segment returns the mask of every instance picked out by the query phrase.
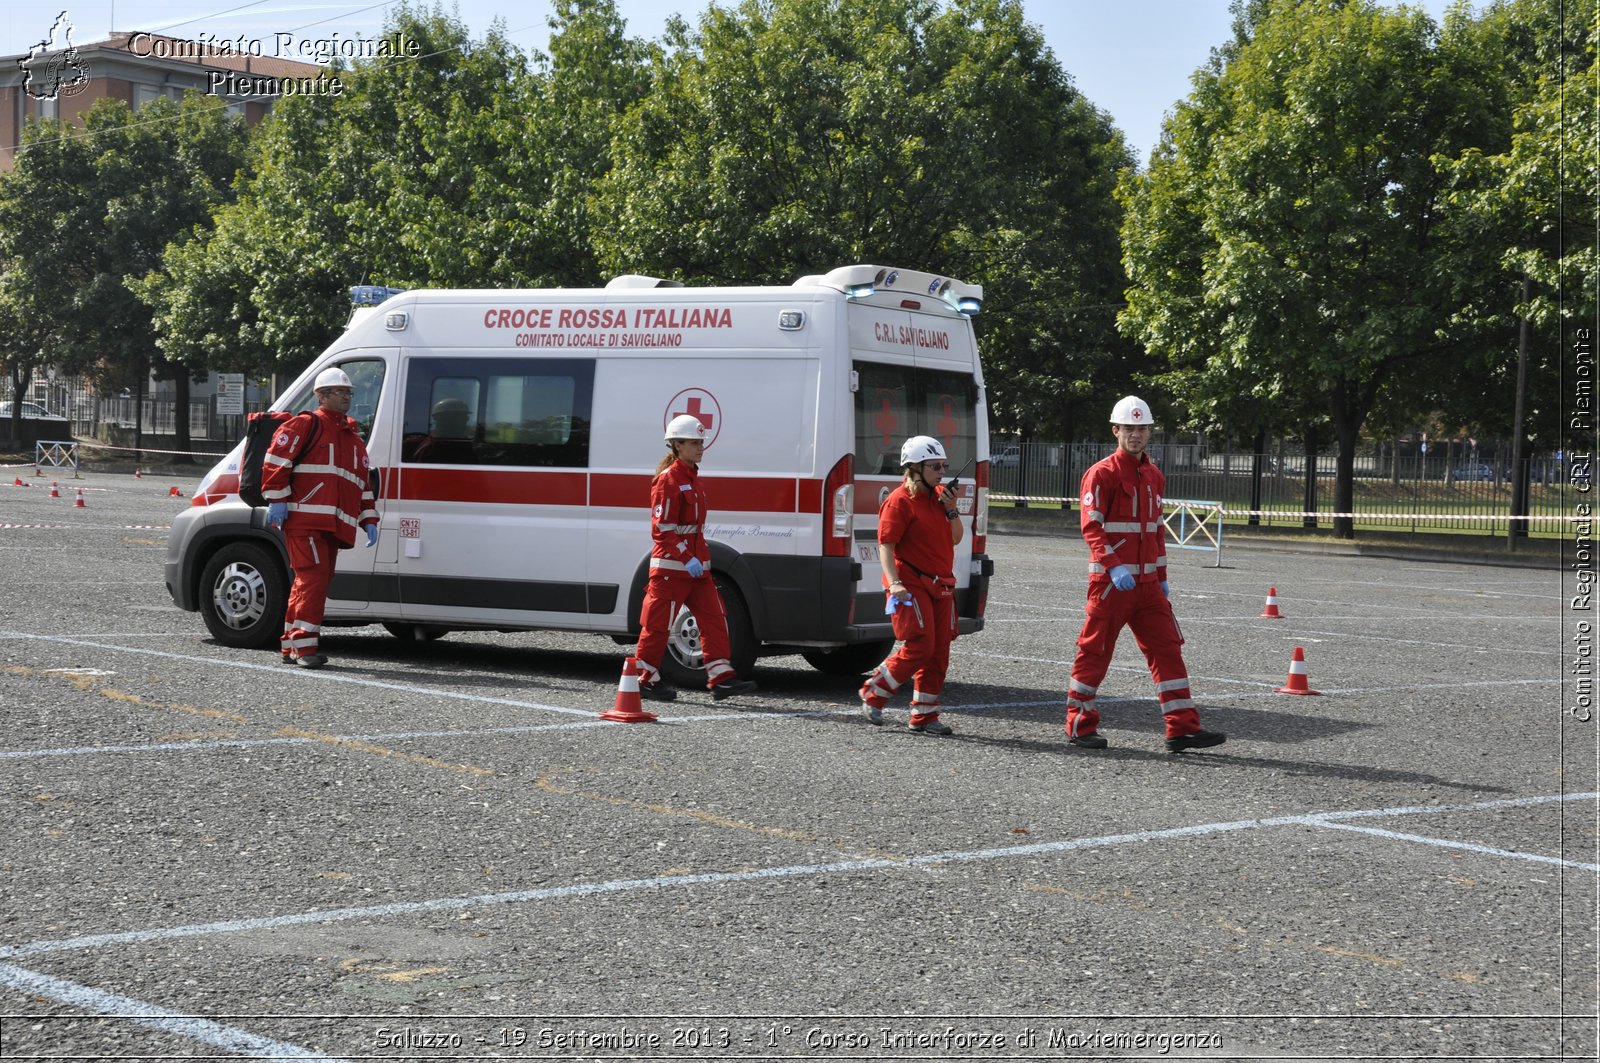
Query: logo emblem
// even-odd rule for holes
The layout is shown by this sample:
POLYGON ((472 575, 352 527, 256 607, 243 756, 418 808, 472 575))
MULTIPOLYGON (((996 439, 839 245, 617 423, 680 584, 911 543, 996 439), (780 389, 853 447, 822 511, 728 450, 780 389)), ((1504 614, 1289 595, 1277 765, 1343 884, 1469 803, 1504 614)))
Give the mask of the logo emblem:
POLYGON ((37 100, 46 101, 77 94, 88 85, 90 70, 71 41, 72 24, 66 11, 61 11, 46 37, 32 46, 26 56, 16 60, 23 73, 22 86, 27 95, 37 100))
POLYGON ((281 447, 287 446, 290 438, 286 432, 280 432, 274 442, 274 446, 281 447))
POLYGON ((663 415, 662 431, 673 418, 687 414, 696 417, 705 428, 705 446, 708 450, 713 445, 721 430, 723 420, 719 403, 709 391, 701 388, 687 388, 674 395, 667 405, 663 415))

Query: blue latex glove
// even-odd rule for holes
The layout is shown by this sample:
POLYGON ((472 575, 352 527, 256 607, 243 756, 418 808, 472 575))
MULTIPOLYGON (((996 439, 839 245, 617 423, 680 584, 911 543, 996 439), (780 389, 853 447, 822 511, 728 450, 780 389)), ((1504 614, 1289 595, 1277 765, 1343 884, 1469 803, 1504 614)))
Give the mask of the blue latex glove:
POLYGON ((288 502, 273 502, 268 505, 267 520, 268 524, 275 528, 281 528, 286 521, 288 510, 288 502))
POLYGON ((699 578, 703 576, 705 572, 705 567, 698 558, 691 558, 686 564, 686 568, 691 577, 695 578, 699 578))
POLYGON ((369 548, 375 546, 378 536, 378 526, 375 524, 370 524, 365 526, 367 537, 366 547, 369 548))
POLYGON ((1117 565, 1109 573, 1114 587, 1119 591, 1128 591, 1133 589, 1135 585, 1135 577, 1129 568, 1124 565, 1117 565))
POLYGON ((1161 580, 1159 584, 1164 597, 1170 598, 1170 593, 1168 583, 1166 580, 1161 580))

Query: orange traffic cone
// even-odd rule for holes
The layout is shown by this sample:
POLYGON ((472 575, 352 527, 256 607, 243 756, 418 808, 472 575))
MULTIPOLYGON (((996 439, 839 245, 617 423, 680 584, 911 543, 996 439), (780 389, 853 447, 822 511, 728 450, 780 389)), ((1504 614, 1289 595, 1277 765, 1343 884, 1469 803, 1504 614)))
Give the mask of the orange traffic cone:
POLYGON ((1280 619, 1284 618, 1280 611, 1278 606, 1275 587, 1270 587, 1269 592, 1266 599, 1264 611, 1260 614, 1260 618, 1265 618, 1280 619))
POLYGON ((1303 648, 1297 645, 1294 649, 1285 687, 1275 688, 1278 693, 1301 695, 1322 695, 1320 691, 1310 689, 1308 683, 1308 675, 1303 648))
POLYGON ((639 691, 638 672, 634 658, 630 657, 625 660, 621 675, 616 700, 613 708, 598 715, 602 719, 623 723, 640 722, 657 722, 658 716, 643 710, 639 691))
POLYGON ((58 482, 52 481, 49 497, 54 498, 59 498, 60 494, 58 482))
POLYGON ((74 508, 86 508, 86 505, 82 488, 81 487, 76 490, 76 497, 74 503, 74 508))
POLYGON ((183 497, 183 496, 178 486, 174 485, 169 488, 169 497, 183 497))

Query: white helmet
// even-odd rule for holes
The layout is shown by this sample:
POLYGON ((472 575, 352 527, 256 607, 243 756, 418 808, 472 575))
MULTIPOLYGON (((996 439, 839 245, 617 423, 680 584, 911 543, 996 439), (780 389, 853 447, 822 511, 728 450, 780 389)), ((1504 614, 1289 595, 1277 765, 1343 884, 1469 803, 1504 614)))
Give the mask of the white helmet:
POLYGON ((693 440, 704 441, 706 437, 706 431, 705 426, 698 417, 691 414, 682 414, 675 417, 667 424, 664 436, 665 441, 686 440, 693 440))
POLYGON ((1118 425, 1133 426, 1153 426, 1153 420, 1150 408, 1142 399, 1130 395, 1119 400, 1115 405, 1110 417, 1110 423, 1118 425))
POLYGON ((351 380, 343 370, 337 367, 331 367, 322 371, 317 377, 313 387, 313 391, 319 391, 323 389, 336 387, 353 388, 351 380))
POLYGON ((946 453, 939 441, 929 436, 915 436, 908 439, 902 446, 900 462, 901 468, 935 459, 946 460, 946 453))

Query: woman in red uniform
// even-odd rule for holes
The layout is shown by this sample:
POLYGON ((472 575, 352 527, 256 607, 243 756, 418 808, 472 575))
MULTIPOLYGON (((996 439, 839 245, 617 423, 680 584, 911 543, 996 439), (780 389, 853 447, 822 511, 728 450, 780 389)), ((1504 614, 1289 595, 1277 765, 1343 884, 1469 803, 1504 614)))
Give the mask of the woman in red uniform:
POLYGON ((635 655, 640 674, 640 695, 657 701, 673 701, 677 691, 662 680, 659 668, 668 640, 670 622, 677 608, 685 605, 698 623, 708 688, 716 700, 756 690, 754 681, 739 679, 729 661, 730 649, 723 603, 711 574, 709 550, 702 532, 708 506, 697 475, 705 444, 705 427, 698 418, 686 414, 673 418, 666 427, 665 440, 670 453, 660 462, 652 488, 652 546, 649 577, 641 614, 641 633, 635 655))
POLYGON ((900 454, 905 481, 885 499, 879 514, 879 557, 888 591, 893 630, 901 645, 871 673, 860 692, 866 716, 873 725, 881 725, 886 701, 909 680, 913 680, 909 729, 926 734, 951 735, 953 729, 939 720, 940 699, 948 667, 950 644, 957 632, 953 547, 963 539, 964 532, 954 495, 941 488, 940 480, 948 464, 943 446, 933 437, 917 436, 906 441, 900 454))

